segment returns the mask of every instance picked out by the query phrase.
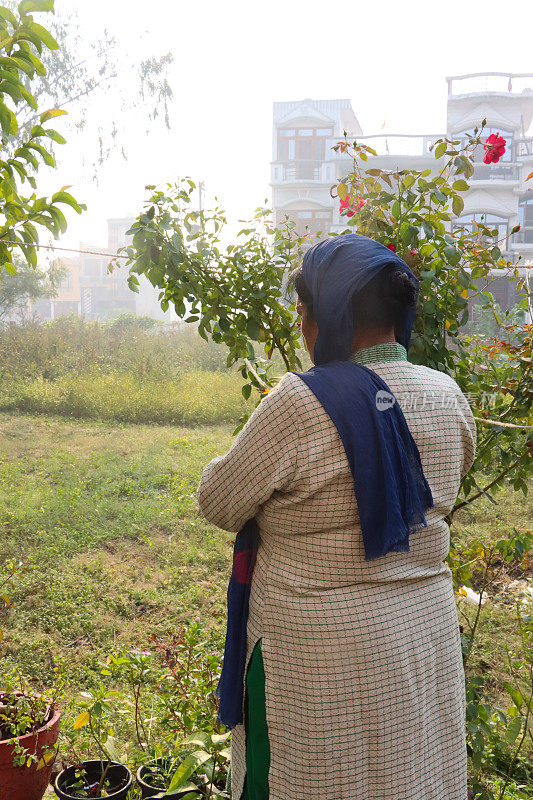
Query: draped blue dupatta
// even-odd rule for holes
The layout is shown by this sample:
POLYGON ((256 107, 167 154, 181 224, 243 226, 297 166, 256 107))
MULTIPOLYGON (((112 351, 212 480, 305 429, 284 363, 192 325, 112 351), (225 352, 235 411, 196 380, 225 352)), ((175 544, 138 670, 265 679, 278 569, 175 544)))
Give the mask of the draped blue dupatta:
MULTIPOLYGON (((386 382, 369 367, 348 360, 353 336, 352 297, 382 269, 390 264, 415 277, 405 262, 378 242, 356 234, 348 234, 324 240, 307 251, 302 266, 304 279, 313 299, 313 313, 318 326, 318 335, 314 350, 314 367, 298 376, 315 395, 335 425, 342 441, 351 470, 367 562, 390 553, 409 551, 409 535, 426 526, 425 511, 434 505, 430 488, 424 475, 419 453, 400 407, 386 382)), ((251 518, 237 534, 234 547, 232 572, 227 592, 228 616, 223 667, 216 694, 220 697, 219 720, 231 729, 243 721, 244 678, 246 661, 246 633, 251 582, 260 538, 256 520, 251 518)), ((415 311, 411 308, 406 315, 404 328, 396 333, 396 338, 408 351, 415 311)))

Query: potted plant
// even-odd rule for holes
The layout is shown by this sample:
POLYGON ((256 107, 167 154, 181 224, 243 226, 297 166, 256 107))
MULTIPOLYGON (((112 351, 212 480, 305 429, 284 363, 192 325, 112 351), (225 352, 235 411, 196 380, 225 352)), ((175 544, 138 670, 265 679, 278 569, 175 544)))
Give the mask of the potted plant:
POLYGON ((179 746, 181 752, 178 757, 160 756, 140 767, 136 774, 137 783, 141 790, 142 798, 154 798, 154 800, 170 800, 170 798, 181 798, 181 800, 200 800, 204 798, 221 799, 231 797, 227 791, 229 765, 231 757, 230 748, 225 746, 230 736, 230 732, 223 734, 212 734, 199 732, 182 741, 179 746), (200 748, 191 752, 191 748, 200 748))
POLYGON ((133 777, 130 771, 125 765, 107 760, 95 759, 81 762, 80 764, 71 766, 59 773, 54 783, 54 791, 61 800, 75 800, 79 798, 107 798, 107 800, 126 800, 133 782, 133 777))
MULTIPOLYGON (((179 764, 179 759, 170 757, 158 757, 146 764, 139 767, 136 774, 136 780, 141 792, 142 799, 157 797, 179 796, 165 794, 171 784, 173 775, 179 764)), ((197 787, 193 784, 182 786, 183 795, 191 791, 197 791, 197 787)))
POLYGON ((78 716, 74 723, 74 731, 88 728, 91 739, 95 745, 100 757, 96 759, 81 760, 61 771, 56 777, 54 784, 54 791, 61 800, 75 800, 79 798, 108 798, 108 800, 125 800, 133 783, 132 772, 122 763, 117 751, 115 741, 109 719, 109 713, 113 708, 112 697, 118 693, 108 691, 101 682, 95 692, 82 692, 86 708, 78 716))
POLYGON ((55 747, 59 734, 61 711, 54 692, 38 694, 30 690, 28 682, 20 676, 11 675, 3 677, 4 687, 0 692, 0 800, 41 800, 49 782, 56 751, 55 747))

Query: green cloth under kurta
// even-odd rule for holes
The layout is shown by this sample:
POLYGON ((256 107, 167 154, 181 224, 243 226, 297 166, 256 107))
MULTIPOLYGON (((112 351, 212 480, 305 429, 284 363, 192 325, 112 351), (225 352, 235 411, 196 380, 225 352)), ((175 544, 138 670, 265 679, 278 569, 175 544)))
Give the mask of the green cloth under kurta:
POLYGON ((270 750, 266 714, 265 675, 260 641, 258 641, 249 661, 246 677, 245 712, 246 746, 246 778, 241 800, 268 800, 269 796, 268 775, 270 764, 270 750))

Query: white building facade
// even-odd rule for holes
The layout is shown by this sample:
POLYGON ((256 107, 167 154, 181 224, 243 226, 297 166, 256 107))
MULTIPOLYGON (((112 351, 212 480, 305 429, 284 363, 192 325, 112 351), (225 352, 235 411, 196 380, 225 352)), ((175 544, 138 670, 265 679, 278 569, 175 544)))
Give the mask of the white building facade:
MULTIPOLYGON (((521 230, 508 239, 508 245, 500 248, 513 260, 520 258, 519 267, 533 264, 533 180, 526 182, 526 178, 533 170, 533 135, 528 134, 533 116, 533 74, 479 73, 448 78, 447 132, 415 136, 398 134, 364 135, 348 100, 306 100, 274 104, 273 137, 273 158, 271 168, 271 183, 275 216, 278 225, 288 218, 294 222, 299 233, 313 237, 320 232, 339 232, 345 228, 345 220, 341 219, 338 199, 331 199, 330 188, 351 170, 352 161, 345 155, 331 148, 347 135, 371 146, 379 154, 367 161, 367 168, 376 167, 387 170, 435 168, 436 162, 430 146, 444 135, 460 140, 487 119, 484 137, 497 132, 506 139, 506 152, 497 164, 484 165, 482 147, 474 154, 475 172, 470 180, 471 188, 463 196, 466 204, 460 217, 454 219, 454 224, 471 225, 484 214, 486 223, 498 230, 498 238, 506 237, 515 225, 520 224, 521 230)), ((493 292, 502 307, 511 307, 517 299, 516 285, 501 279, 493 292)))

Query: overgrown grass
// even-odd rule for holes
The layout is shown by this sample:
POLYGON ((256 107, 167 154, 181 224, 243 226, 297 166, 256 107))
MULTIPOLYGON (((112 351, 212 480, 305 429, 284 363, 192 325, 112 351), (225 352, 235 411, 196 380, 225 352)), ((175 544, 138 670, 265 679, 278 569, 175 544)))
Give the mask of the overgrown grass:
POLYGON ((192 369, 212 372, 226 369, 227 349, 211 341, 207 342, 199 336, 194 326, 183 323, 163 325, 147 318, 124 315, 111 322, 88 322, 72 314, 47 323, 28 322, 0 327, 0 381, 6 377, 29 379, 42 378, 52 382, 65 375, 88 375, 97 371, 102 374, 126 371, 140 378, 176 379, 185 371, 192 369))
POLYGON ((253 401, 246 402, 241 393, 242 380, 236 371, 226 367, 226 348, 203 340, 193 327, 181 325, 161 326, 148 319, 127 316, 110 323, 87 322, 74 316, 43 324, 29 323, 0 328, 0 410, 69 416, 80 419, 102 419, 143 424, 183 424, 189 426, 209 424, 235 423, 245 412, 253 409, 253 401))
POLYGON ((192 370, 175 379, 140 379, 129 372, 114 372, 106 374, 66 375, 52 382, 40 377, 33 380, 13 380, 4 382, 3 391, 0 401, 0 410, 61 415, 82 419, 107 420, 144 424, 182 424, 190 426, 236 422, 243 413, 253 407, 251 402, 247 403, 241 393, 242 381, 235 372, 211 372, 192 370))

